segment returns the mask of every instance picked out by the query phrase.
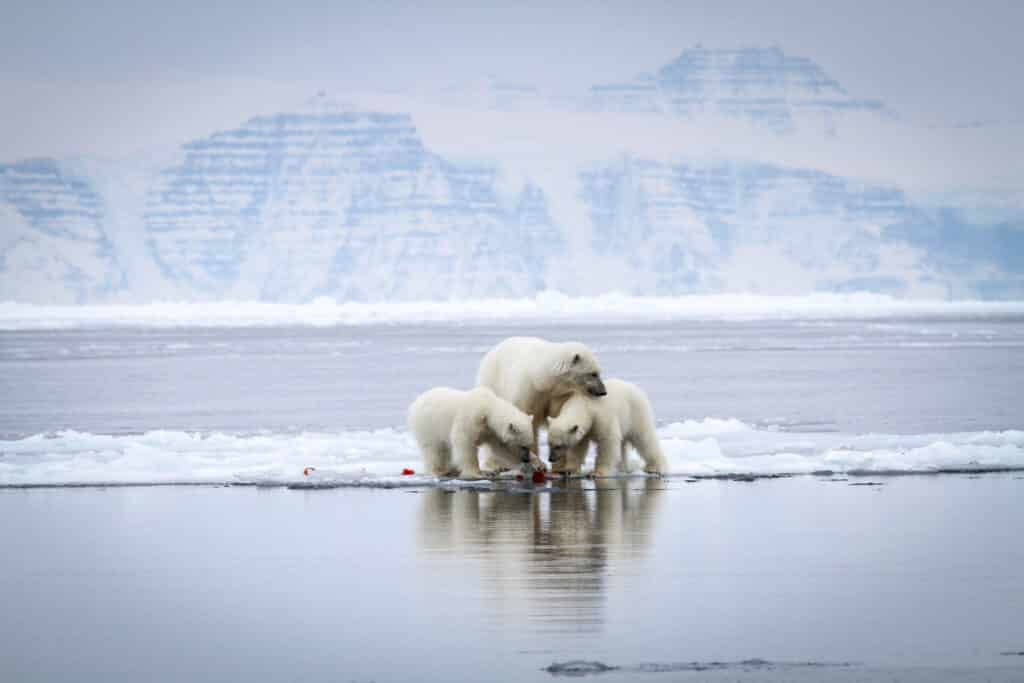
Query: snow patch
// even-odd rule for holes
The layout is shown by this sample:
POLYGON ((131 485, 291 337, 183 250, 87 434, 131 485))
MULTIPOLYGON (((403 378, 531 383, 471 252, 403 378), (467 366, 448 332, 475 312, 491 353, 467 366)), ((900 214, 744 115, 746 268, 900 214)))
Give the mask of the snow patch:
POLYGON ((665 437, 682 439, 708 435, 725 434, 750 431, 754 428, 735 418, 722 419, 712 418, 705 418, 701 421, 689 420, 669 424, 661 430, 661 434, 665 437))

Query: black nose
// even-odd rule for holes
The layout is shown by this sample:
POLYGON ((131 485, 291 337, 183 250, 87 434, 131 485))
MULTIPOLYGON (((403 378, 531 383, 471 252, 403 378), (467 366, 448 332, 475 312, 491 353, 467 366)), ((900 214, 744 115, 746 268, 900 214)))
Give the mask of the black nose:
POLYGON ((602 388, 590 390, 591 395, 596 396, 603 396, 607 395, 607 391, 602 386, 602 388))
POLYGON ((521 456, 523 462, 530 462, 530 449, 527 447, 521 447, 521 456))

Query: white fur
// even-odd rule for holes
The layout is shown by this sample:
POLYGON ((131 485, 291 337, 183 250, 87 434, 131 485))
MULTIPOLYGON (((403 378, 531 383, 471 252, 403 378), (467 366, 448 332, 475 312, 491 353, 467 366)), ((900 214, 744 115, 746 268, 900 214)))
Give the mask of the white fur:
POLYGON ((510 466, 522 464, 521 448, 534 448, 534 442, 532 418, 508 402, 499 398, 489 389, 480 387, 467 391, 442 387, 432 389, 420 395, 409 407, 408 424, 422 452, 426 469, 436 475, 456 475, 466 478, 478 478, 482 476, 477 453, 479 446, 486 445, 501 462, 510 466))
POLYGON ((560 460, 556 470, 569 473, 578 473, 585 459, 591 442, 597 445, 597 457, 593 474, 598 477, 609 476, 625 466, 626 445, 633 446, 645 463, 645 471, 652 473, 665 473, 667 465, 657 437, 653 412, 648 397, 638 386, 622 380, 611 379, 604 381, 608 394, 597 399, 578 392, 568 398, 558 415, 550 420, 548 426, 549 446, 568 448, 564 459, 560 460))
POLYGON ((568 396, 582 388, 600 374, 600 367, 592 351, 584 344, 577 342, 556 343, 533 337, 511 337, 499 343, 485 355, 480 364, 477 377, 477 385, 490 388, 498 396, 512 403, 521 410, 533 416, 535 444, 541 426, 545 424, 546 417, 556 413, 557 409, 568 396))

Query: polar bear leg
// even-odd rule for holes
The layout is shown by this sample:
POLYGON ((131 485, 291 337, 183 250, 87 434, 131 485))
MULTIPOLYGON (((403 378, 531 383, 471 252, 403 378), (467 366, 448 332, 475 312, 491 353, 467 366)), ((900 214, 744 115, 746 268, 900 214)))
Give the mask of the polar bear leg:
POLYGON ((629 473, 629 449, 631 445, 629 441, 624 439, 621 443, 620 448, 620 459, 617 465, 618 471, 621 473, 629 473))
POLYGON ((589 449, 590 443, 589 439, 585 439, 571 449, 568 455, 567 471, 573 474, 579 474, 585 462, 589 449))
POLYGON ((596 477, 605 477, 614 476, 622 457, 622 443, 620 437, 616 436, 598 439, 597 444, 597 456, 593 475, 596 477))
POLYGON ((477 478, 482 478, 482 474, 480 470, 476 444, 471 440, 457 435, 453 438, 452 449, 452 457, 454 466, 459 470, 459 476, 464 479, 477 478))
MULTIPOLYGON (((497 474, 520 467, 523 463, 522 459, 502 446, 493 444, 482 444, 483 454, 481 459, 483 471, 497 474)), ((536 454, 531 451, 530 456, 530 466, 537 471, 547 471, 547 467, 536 454)))
POLYGON ((446 444, 435 444, 425 447, 421 447, 425 469, 436 476, 444 476, 448 474, 452 468, 450 457, 450 450, 446 444))
POLYGON ((548 468, 546 464, 539 458, 540 450, 540 430, 542 426, 546 425, 546 418, 542 415, 539 419, 535 415, 533 422, 533 448, 531 449, 530 462, 532 468, 536 471, 546 472, 548 468))
POLYGON ((552 459, 550 461, 551 471, 555 473, 568 475, 575 473, 573 448, 569 448, 556 458, 554 455, 548 456, 552 459))
POLYGON ((648 473, 659 474, 667 473, 668 468, 667 461, 661 448, 660 442, 655 433, 642 433, 632 440, 632 444, 645 463, 644 471, 648 473))
POLYGON ((499 473, 509 469, 509 465, 505 458, 502 458, 490 444, 483 444, 481 447, 481 460, 483 469, 489 472, 499 473))
MULTIPOLYGON (((490 452, 488 463, 492 462, 498 466, 493 469, 496 473, 515 469, 523 464, 522 458, 518 456, 511 450, 499 444, 488 444, 490 452)), ((490 469, 485 465, 485 469, 490 469)))
POLYGON ((534 440, 532 449, 534 453, 539 455, 541 451, 540 443, 540 435, 542 430, 547 431, 547 420, 546 413, 541 412, 539 416, 534 416, 533 421, 533 432, 534 440))

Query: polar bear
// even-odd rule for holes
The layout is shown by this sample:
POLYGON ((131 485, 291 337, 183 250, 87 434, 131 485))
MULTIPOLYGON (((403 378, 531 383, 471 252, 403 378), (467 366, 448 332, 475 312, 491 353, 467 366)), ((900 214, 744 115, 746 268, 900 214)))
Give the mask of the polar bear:
POLYGON ((503 465, 512 466, 531 461, 531 452, 534 448, 533 418, 510 403, 496 396, 490 389, 480 387, 467 391, 441 387, 429 390, 417 397, 410 406, 408 413, 408 424, 422 452, 426 469, 437 476, 455 474, 463 478, 482 478, 477 453, 479 445, 487 445, 490 451, 503 465))
POLYGON ((501 342, 485 354, 478 369, 477 386, 490 388, 498 396, 510 402, 523 411, 533 416, 533 434, 536 445, 539 430, 549 415, 555 414, 558 407, 574 392, 581 392, 594 397, 605 396, 606 390, 600 375, 601 369, 593 352, 584 344, 577 342, 556 343, 533 337, 511 337, 501 342))
POLYGON ((598 449, 593 476, 602 477, 614 475, 616 468, 625 468, 626 445, 632 445, 645 462, 645 471, 651 473, 663 473, 667 471, 667 464, 657 437, 653 412, 648 397, 637 385, 622 380, 610 379, 605 382, 607 396, 597 399, 578 392, 569 397, 562 406, 558 415, 550 420, 548 426, 548 438, 552 470, 565 473, 578 473, 586 457, 590 443, 595 442, 598 449))

